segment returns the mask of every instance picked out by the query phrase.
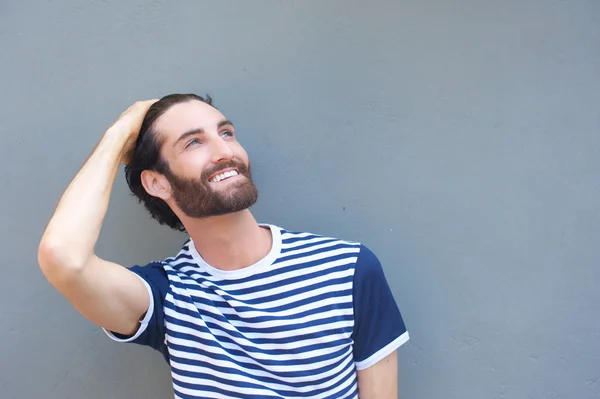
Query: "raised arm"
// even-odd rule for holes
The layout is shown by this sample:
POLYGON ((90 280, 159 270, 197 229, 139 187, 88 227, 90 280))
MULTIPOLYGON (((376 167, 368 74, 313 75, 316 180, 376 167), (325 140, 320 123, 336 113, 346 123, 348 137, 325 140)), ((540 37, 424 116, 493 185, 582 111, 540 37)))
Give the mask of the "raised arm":
POLYGON ((92 322, 109 330, 124 334, 132 334, 138 327, 139 321, 148 309, 150 298, 142 280, 126 268, 99 258, 93 253, 108 206, 113 184, 121 161, 125 163, 133 150, 144 116, 155 99, 136 103, 126 110, 112 126, 107 130, 91 155, 71 182, 62 196, 42 237, 38 250, 38 261, 42 271, 51 284, 81 313, 92 322))

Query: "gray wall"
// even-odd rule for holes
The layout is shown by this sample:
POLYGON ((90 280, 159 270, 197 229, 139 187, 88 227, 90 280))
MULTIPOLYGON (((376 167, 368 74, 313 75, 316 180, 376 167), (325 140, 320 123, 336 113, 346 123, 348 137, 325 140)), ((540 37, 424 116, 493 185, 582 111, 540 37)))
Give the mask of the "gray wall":
MULTIPOLYGON (((82 317, 47 283, 36 264, 37 243, 58 198, 106 127, 133 101, 174 92, 212 93, 219 108, 236 123, 241 140, 250 154, 261 197, 254 210, 258 220, 364 242, 379 255, 413 339, 399 351, 401 398, 600 398, 600 3, 596 0, 469 1, 413 0, 368 2, 350 1, 150 1, 21 1, 0 4, 0 155, 1 179, 0 248, 4 257, 0 282, 0 398, 164 398, 172 396, 169 371, 159 354, 141 346, 113 344, 100 330, 82 317)), ((154 223, 129 194, 120 173, 98 248, 99 255, 128 265, 174 254, 184 237, 154 223)))

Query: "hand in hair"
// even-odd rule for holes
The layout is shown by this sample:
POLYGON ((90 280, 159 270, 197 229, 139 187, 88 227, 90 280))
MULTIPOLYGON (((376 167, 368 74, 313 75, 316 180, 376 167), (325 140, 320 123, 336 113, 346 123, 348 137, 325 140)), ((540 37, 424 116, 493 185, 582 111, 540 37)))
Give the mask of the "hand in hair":
POLYGON ((158 101, 158 99, 151 99, 153 100, 139 101, 130 106, 127 110, 123 112, 120 116, 111 126, 108 130, 107 133, 125 136, 128 138, 126 141, 122 150, 121 162, 126 165, 128 164, 131 158, 141 126, 145 116, 152 104, 158 101))

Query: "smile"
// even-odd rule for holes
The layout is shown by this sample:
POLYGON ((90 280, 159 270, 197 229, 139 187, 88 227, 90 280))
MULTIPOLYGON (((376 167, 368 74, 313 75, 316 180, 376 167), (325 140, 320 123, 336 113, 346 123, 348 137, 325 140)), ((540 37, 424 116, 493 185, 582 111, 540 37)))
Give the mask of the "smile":
POLYGON ((218 174, 209 179, 210 184, 211 183, 216 183, 234 176, 238 176, 240 174, 235 170, 231 170, 223 173, 218 174))

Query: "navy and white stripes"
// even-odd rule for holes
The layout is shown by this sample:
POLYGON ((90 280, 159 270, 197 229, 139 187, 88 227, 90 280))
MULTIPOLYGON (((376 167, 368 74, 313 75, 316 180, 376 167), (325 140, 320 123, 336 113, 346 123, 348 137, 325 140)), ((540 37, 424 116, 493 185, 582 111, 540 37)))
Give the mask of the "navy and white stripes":
MULTIPOLYGON (((355 273, 359 255, 365 248, 361 244, 305 233, 294 233, 269 225, 274 243, 269 254, 256 264, 237 271, 222 271, 207 264, 196 251, 193 241, 189 240, 178 255, 161 262, 166 276, 162 282, 143 273, 143 268, 134 269, 149 285, 154 307, 163 307, 148 323, 147 329, 155 329, 162 332, 172 372, 175 398, 357 398, 356 362, 365 359, 357 359, 355 351, 357 337, 355 329, 355 273)), ((392 316, 400 319, 395 329, 382 338, 378 348, 391 352, 409 338, 394 302, 392 316)), ((158 347, 138 331, 136 339, 125 340, 158 347)), ((364 343, 362 351, 372 356, 373 349, 366 348, 374 343, 364 343)), ((365 320, 362 325, 372 324, 365 320)), ((146 334, 155 337, 161 334, 146 334)))

